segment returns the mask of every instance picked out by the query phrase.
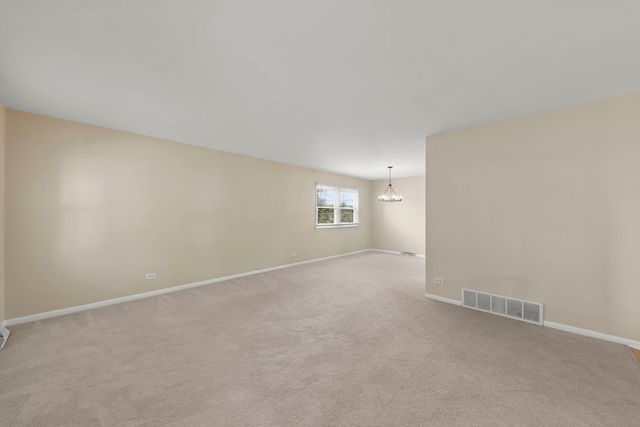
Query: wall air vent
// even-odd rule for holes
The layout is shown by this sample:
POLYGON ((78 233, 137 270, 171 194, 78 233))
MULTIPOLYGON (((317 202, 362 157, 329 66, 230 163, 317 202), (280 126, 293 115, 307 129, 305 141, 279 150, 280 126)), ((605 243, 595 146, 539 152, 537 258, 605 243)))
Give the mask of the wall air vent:
POLYGON ((467 289, 462 289, 462 306, 503 316, 517 319, 536 324, 543 325, 543 303, 528 301, 467 289))

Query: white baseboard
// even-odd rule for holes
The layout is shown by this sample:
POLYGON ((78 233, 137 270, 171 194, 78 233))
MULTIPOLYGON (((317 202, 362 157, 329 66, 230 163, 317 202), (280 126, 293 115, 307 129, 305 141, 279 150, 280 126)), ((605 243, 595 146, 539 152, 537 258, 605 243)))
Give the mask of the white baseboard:
MULTIPOLYGON (((379 249, 370 249, 370 251, 393 254, 398 255, 402 254, 402 252, 398 251, 394 251, 379 249)), ((419 258, 425 258, 425 255, 419 254, 414 255, 419 258)))
POLYGON ((197 282, 167 288, 158 290, 111 299, 97 302, 40 313, 5 320, 2 325, 7 326, 20 324, 78 312, 101 307, 127 302, 149 297, 170 293, 201 286, 268 272, 292 267, 356 254, 370 251, 373 249, 367 249, 358 251, 304 261, 258 270, 197 282))
MULTIPOLYGON (((640 349, 640 341, 633 340, 606 334, 594 331, 548 321, 544 321, 544 326, 576 334, 590 337, 604 340, 620 344, 623 344, 633 348, 640 349)), ((461 306, 461 301, 447 298, 431 294, 425 293, 425 297, 454 305, 461 306)))
POLYGON ((398 251, 392 251, 388 250, 378 249, 372 248, 374 249, 369 249, 372 251, 384 253, 399 255, 401 253, 398 251))
POLYGON ((447 303, 454 305, 461 306, 461 301, 459 300, 452 299, 435 295, 431 294, 425 293, 425 297, 434 300, 447 303))
POLYGON ((576 327, 548 321, 544 321, 544 326, 576 334, 590 337, 604 340, 612 342, 626 345, 633 348, 640 349, 640 341, 635 341, 633 340, 615 336, 576 327))
POLYGON ((9 330, 4 327, 4 320, 0 326, 0 349, 1 351, 4 347, 11 333, 9 330))

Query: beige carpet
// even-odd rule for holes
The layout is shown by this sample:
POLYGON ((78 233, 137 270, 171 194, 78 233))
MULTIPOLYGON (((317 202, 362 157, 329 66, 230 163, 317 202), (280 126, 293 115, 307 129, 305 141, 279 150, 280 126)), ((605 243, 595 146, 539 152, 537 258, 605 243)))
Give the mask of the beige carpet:
POLYGON ((5 426, 212 426, 631 426, 640 423, 640 368, 626 347, 428 300, 424 296, 424 260, 380 253, 366 253, 288 269, 13 327, 7 347, 0 352, 0 425, 5 426))

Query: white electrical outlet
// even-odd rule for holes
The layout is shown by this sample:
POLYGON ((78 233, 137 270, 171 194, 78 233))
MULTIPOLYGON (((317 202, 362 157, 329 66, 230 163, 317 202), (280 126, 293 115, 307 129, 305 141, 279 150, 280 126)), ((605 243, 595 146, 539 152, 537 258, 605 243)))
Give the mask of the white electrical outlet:
POLYGON ((292 252, 291 255, 293 257, 295 257, 297 255, 296 252, 292 252))
POLYGON ((444 284, 444 280, 445 279, 441 278, 436 277, 435 279, 434 277, 434 282, 438 284, 444 284))
POLYGON ((148 273, 145 275, 145 279, 155 279, 156 276, 155 273, 148 273))

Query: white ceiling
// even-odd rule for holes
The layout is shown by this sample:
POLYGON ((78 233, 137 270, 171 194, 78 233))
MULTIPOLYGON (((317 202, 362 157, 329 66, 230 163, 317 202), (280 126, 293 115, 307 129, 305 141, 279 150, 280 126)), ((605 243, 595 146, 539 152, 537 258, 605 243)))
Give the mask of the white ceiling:
POLYGON ((433 134, 586 101, 640 90, 640 0, 368 0, 258 0, 252 1, 230 0, 0 0, 0 100, 9 108, 189 143, 276 161, 372 179, 385 179, 388 165, 394 165, 394 177, 424 174, 424 137, 433 134))

